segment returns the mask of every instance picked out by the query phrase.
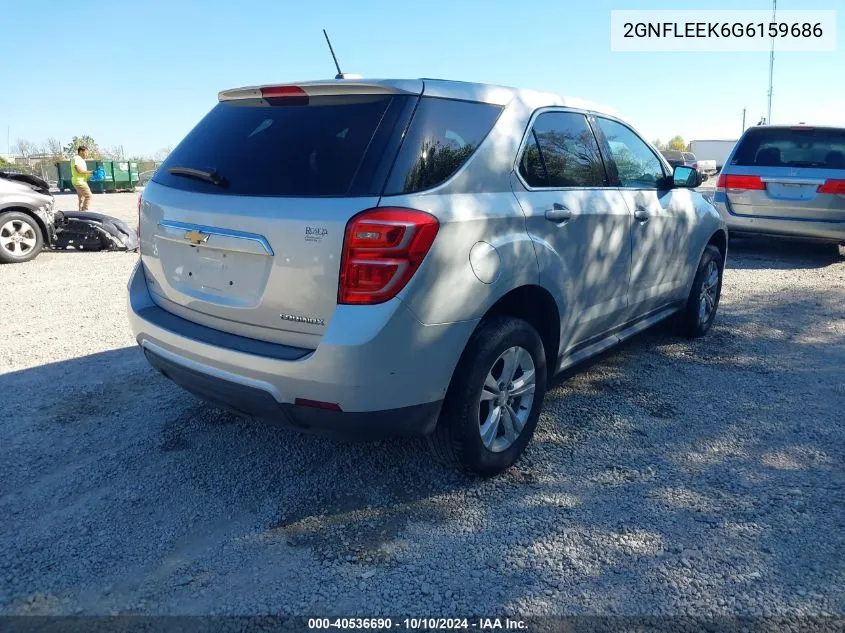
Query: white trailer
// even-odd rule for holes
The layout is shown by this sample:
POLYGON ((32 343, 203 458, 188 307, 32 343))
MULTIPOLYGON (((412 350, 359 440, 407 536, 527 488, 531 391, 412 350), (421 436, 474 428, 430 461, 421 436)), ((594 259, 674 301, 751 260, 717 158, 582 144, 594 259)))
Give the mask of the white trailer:
POLYGON ((717 172, 721 170, 738 140, 711 140, 694 140, 690 142, 690 151, 695 155, 698 160, 715 160, 717 172))

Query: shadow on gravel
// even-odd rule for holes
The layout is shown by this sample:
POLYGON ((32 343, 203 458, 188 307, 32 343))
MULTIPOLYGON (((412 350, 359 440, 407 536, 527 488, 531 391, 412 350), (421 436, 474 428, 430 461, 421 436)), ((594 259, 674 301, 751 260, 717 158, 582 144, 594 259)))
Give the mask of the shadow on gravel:
MULTIPOLYGON (((93 526, 103 521, 106 531, 100 544, 110 557, 140 566, 138 542, 151 544, 163 540, 174 559, 182 558, 181 547, 190 550, 201 524, 237 524, 234 535, 257 548, 304 546, 323 559, 374 564, 392 560, 404 546, 399 536, 410 521, 432 524, 447 521, 461 512, 441 506, 437 497, 477 486, 477 482, 432 463, 423 441, 390 440, 368 443, 342 442, 294 432, 270 421, 247 418, 203 403, 152 370, 137 348, 131 347, 0 375, 0 391, 16 415, 0 426, 1 494, 36 495, 28 509, 43 526, 50 526, 50 514, 74 515, 73 524, 93 526), (77 505, 80 497, 92 497, 82 506, 77 505)), ((78 551, 79 531, 53 525, 47 532, 58 551, 78 551)), ((40 542, 19 550, 36 564, 45 553, 40 542)), ((86 565, 87 561, 65 560, 67 573, 86 565)))
POLYGON ((807 269, 822 268, 840 262, 845 258, 841 253, 841 249, 834 244, 810 242, 797 240, 757 236, 753 237, 731 237, 728 252, 727 269, 807 269))
MULTIPOLYGON (((845 604, 838 565, 843 549, 845 493, 842 412, 845 407, 845 336, 821 332, 827 319, 842 319, 840 298, 832 291, 803 294, 798 304, 773 296, 748 296, 739 304, 725 305, 710 336, 693 341, 679 338, 668 324, 656 327, 553 383, 535 439, 519 465, 494 480, 475 480, 434 464, 421 441, 341 442, 292 432, 268 421, 248 419, 205 405, 152 371, 135 347, 0 375, 0 390, 12 415, 0 427, 0 503, 12 518, 7 541, 15 556, 0 557, 0 578, 18 578, 19 569, 62 570, 33 586, 110 583, 160 605, 175 587, 202 585, 224 602, 238 582, 256 593, 283 597, 305 568, 333 579, 323 599, 338 612, 367 603, 368 591, 396 589, 395 605, 407 606, 422 568, 429 592, 441 599, 432 611, 439 614, 453 595, 487 613, 506 604, 536 612, 614 613, 620 605, 636 605, 639 613, 666 613, 681 604, 708 610, 751 612, 759 600, 789 608, 841 610, 845 604), (565 608, 548 597, 566 594, 565 608)), ((10 600, 33 587, 6 587, 10 600)))
MULTIPOLYGON (((829 563, 845 553, 845 471, 841 411, 845 405, 845 339, 841 291, 803 292, 800 297, 753 295, 723 308, 711 334, 692 342, 674 335, 669 324, 652 329, 555 384, 546 400, 545 426, 538 431, 535 453, 542 453, 542 461, 531 465, 545 489, 579 500, 570 511, 562 514, 558 527, 569 543, 573 567, 556 570, 564 578, 573 571, 584 575, 588 597, 605 596, 608 605, 639 603, 645 613, 666 608, 665 600, 673 595, 695 605, 703 583, 709 586, 710 605, 732 611, 765 608, 841 612, 845 604, 840 571, 829 563), (582 551, 593 550, 578 570, 578 543, 582 551)), ((542 591, 534 593, 534 603, 542 599, 542 591)))

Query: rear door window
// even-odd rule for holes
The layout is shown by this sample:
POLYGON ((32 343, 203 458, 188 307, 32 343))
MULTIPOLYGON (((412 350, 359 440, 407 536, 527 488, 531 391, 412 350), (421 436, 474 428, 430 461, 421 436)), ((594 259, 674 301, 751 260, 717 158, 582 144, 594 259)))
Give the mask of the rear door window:
POLYGON ((626 188, 658 188, 665 176, 662 163, 644 141, 628 127, 616 121, 597 116, 596 120, 608 143, 611 155, 615 164, 619 180, 619 186, 626 188))
POLYGON ((410 97, 394 95, 311 96, 304 103, 297 99, 260 100, 252 99, 221 102, 190 132, 156 172, 153 180, 167 186, 185 190, 216 194, 259 196, 335 196, 379 194, 384 183, 385 171, 378 177, 382 155, 404 110, 410 110, 410 97), (180 166, 215 173, 226 182, 224 187, 193 178, 171 174, 167 169, 180 166))
POLYGON ((840 169, 845 169, 845 129, 829 128, 751 128, 741 141, 730 164, 742 166, 840 169))
POLYGON ((529 139, 520 161, 519 171, 528 185, 534 187, 560 188, 565 187, 600 187, 608 184, 597 141, 584 115, 572 112, 544 112, 537 117, 530 133, 529 139))
POLYGON ((489 104, 422 96, 420 100, 385 188, 385 195, 411 193, 432 188, 445 182, 465 163, 491 130, 502 110, 500 106, 489 104))

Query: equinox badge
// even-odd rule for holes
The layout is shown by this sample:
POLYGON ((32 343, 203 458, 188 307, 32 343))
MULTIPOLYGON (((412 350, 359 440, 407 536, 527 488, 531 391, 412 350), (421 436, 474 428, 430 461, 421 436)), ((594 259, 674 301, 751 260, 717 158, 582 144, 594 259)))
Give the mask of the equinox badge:
POLYGON ((288 314, 282 313, 284 314, 280 314, 281 319, 284 320, 299 323, 306 323, 304 324, 323 326, 325 325, 324 319, 317 317, 310 317, 288 314))

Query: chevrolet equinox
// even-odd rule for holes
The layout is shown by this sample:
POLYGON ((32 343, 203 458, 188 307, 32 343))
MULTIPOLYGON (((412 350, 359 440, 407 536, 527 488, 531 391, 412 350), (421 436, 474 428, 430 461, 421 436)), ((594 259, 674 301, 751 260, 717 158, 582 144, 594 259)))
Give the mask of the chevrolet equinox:
POLYGON ((514 464, 533 436, 549 378, 672 315, 690 337, 709 330, 718 307, 727 247, 726 225, 714 207, 693 189, 701 183, 692 167, 670 165, 633 127, 609 109, 576 99, 488 85, 436 80, 338 80, 229 89, 156 171, 139 200, 140 260, 129 282, 129 314, 134 336, 150 363, 165 376, 203 398, 247 414, 275 419, 298 428, 349 436, 426 435, 436 457, 482 475, 493 475, 514 464))

